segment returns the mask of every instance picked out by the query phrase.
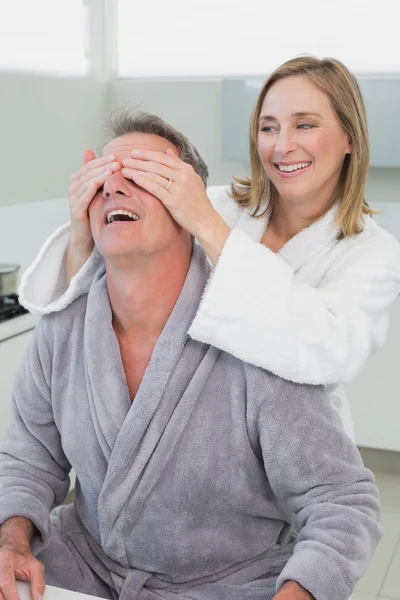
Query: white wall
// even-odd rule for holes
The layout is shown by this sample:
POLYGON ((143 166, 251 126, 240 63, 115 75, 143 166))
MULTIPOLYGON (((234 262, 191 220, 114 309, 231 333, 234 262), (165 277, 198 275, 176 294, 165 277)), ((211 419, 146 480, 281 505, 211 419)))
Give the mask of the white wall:
POLYGON ((142 80, 133 81, 129 80, 119 80, 111 83, 108 103, 111 110, 122 105, 138 104, 144 110, 158 114, 191 139, 208 165, 210 173, 209 184, 214 185, 228 183, 233 174, 239 175, 244 173, 247 169, 246 165, 238 163, 222 162, 221 157, 221 112, 220 108, 221 90, 221 85, 219 81, 188 81, 176 80, 159 82, 142 80))
POLYGON ((25 204, 0 207, 0 261, 21 264, 21 274, 32 261, 46 238, 59 226, 69 220, 69 208, 68 199, 64 197, 56 199, 37 202, 32 202, 25 204))
MULTIPOLYGON (((59 197, 66 194, 70 174, 79 168, 83 148, 99 146, 101 129, 106 111, 107 83, 84 78, 48 77, 29 74, 0 72, 0 130, 1 134, 0 153, 0 171, 1 177, 0 206, 33 202, 59 197)), ((0 262, 4 259, 0 256, 0 262)))

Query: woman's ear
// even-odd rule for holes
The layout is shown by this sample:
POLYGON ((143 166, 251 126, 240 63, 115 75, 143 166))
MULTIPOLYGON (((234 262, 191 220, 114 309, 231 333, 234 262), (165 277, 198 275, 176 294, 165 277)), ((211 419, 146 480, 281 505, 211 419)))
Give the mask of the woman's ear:
POLYGON ((348 140, 347 150, 346 148, 346 154, 351 154, 352 152, 352 143, 350 137, 348 140))

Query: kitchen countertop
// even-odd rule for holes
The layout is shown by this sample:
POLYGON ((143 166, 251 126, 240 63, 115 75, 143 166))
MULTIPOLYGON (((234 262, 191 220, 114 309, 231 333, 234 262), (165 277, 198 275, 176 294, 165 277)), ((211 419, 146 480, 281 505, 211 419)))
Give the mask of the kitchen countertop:
POLYGON ((1 323, 0 324, 0 342, 30 330, 34 329, 38 322, 39 318, 29 313, 27 313, 10 319, 1 323))
MULTIPOLYGON (((46 590, 42 600, 101 600, 99 597, 90 595, 83 594, 47 585, 46 584, 46 590)), ((18 593, 20 600, 31 600, 30 588, 28 582, 17 581, 16 584, 18 593)))

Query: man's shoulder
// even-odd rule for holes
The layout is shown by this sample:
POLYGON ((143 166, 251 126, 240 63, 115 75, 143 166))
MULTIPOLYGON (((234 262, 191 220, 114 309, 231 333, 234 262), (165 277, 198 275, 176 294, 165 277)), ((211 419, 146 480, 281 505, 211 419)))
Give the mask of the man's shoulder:
POLYGON ((85 318, 88 298, 88 293, 78 297, 70 304, 61 310, 44 315, 41 317, 37 326, 38 330, 38 333, 43 335, 47 338, 56 337, 58 338, 67 337, 78 327, 78 328, 82 326, 85 318))
POLYGON ((400 242, 390 233, 377 224, 371 217, 366 216, 364 220, 364 228, 359 234, 352 236, 348 236, 337 243, 335 250, 332 254, 332 265, 331 274, 339 272, 345 275, 349 272, 357 273, 360 270, 370 273, 371 280, 375 280, 380 273, 382 268, 386 272, 392 272, 398 280, 400 277, 400 242))
POLYGON ((248 400, 251 401, 255 408, 264 410, 266 409, 271 411, 271 415, 279 413, 283 415, 289 410, 293 409, 292 402, 296 403, 296 409, 309 406, 314 402, 315 404, 325 403, 330 406, 328 395, 324 386, 295 382, 281 377, 265 369, 244 361, 238 360, 242 365, 248 392, 248 400))

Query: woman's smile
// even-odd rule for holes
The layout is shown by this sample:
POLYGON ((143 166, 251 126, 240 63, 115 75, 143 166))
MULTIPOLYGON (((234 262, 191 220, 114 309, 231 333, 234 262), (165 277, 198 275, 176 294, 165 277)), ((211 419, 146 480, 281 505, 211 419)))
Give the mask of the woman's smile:
POLYGON ((303 174, 308 171, 312 163, 311 161, 306 161, 304 162, 282 163, 274 163, 274 167, 278 173, 283 179, 297 177, 303 174))

